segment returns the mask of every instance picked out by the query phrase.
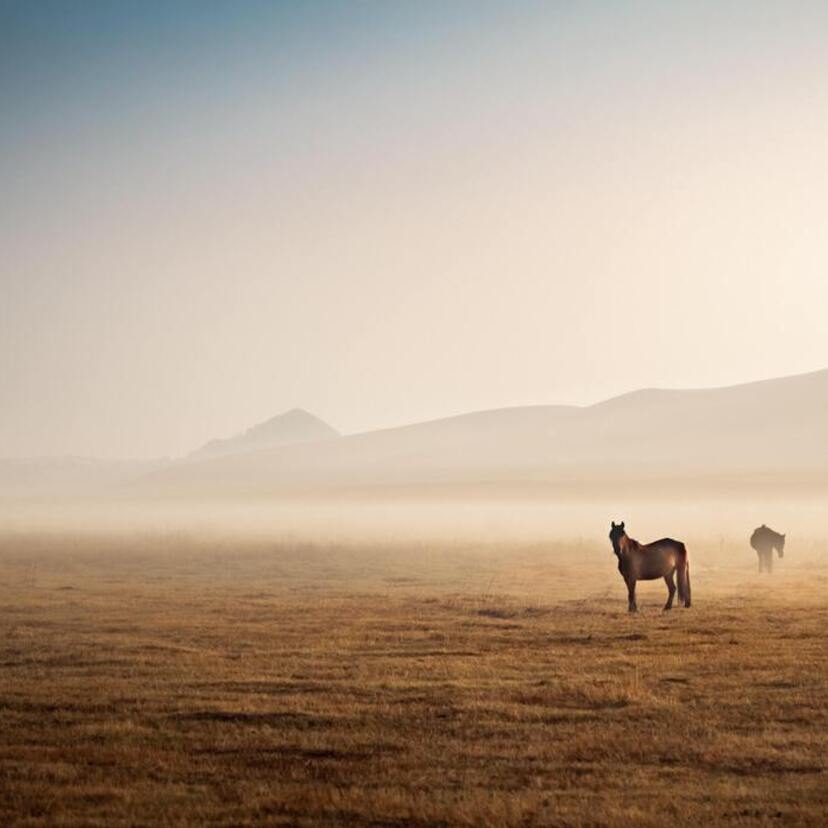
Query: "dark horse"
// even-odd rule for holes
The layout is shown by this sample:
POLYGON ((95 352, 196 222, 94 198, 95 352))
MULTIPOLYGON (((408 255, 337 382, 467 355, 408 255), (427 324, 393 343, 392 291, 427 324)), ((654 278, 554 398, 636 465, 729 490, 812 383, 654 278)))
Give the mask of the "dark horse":
POLYGON ((664 611, 671 610, 676 589, 674 573, 677 579, 679 599, 687 607, 691 607, 691 593, 688 554, 683 543, 669 538, 665 538, 644 546, 626 534, 623 521, 617 525, 613 521, 609 537, 618 560, 618 568, 628 586, 629 612, 637 612, 636 595, 636 582, 640 580, 652 580, 663 577, 669 592, 668 599, 664 607, 664 611))
POLYGON ((764 525, 755 529, 750 539, 750 545, 757 552, 759 561, 759 572, 765 571, 772 572, 773 552, 775 548, 780 559, 784 557, 785 534, 780 534, 764 525))

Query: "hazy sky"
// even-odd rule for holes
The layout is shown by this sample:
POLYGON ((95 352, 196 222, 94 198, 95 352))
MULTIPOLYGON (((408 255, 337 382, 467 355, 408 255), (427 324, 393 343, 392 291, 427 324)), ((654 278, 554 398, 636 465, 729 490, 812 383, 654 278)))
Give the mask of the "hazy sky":
POLYGON ((423 2, 47 2, 0 2, 0 455, 69 453, 127 457, 177 454, 298 405, 347 432, 484 408, 530 403, 588 402, 641 386, 709 386, 828 367, 828 6, 822 2, 423 2))

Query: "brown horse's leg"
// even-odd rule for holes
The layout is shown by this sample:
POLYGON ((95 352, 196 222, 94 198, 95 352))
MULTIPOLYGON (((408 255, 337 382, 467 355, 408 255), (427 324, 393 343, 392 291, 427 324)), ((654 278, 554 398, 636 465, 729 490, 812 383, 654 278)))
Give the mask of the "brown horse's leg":
POLYGON ((767 551, 766 560, 766 566, 768 573, 772 573, 773 565, 773 551, 772 547, 767 551))
POLYGON ((636 595, 636 581, 632 579, 627 580, 628 590, 628 612, 637 612, 636 595))
POLYGON ((667 601, 663 609, 666 611, 671 610, 676 590, 673 571, 670 574, 664 577, 669 593, 667 601))

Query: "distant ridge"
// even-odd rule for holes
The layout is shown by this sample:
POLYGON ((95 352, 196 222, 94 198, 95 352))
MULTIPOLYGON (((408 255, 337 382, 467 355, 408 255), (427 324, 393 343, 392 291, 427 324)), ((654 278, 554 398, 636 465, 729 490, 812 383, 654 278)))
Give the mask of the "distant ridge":
POLYGON ((828 369, 810 373, 723 387, 692 390, 640 389, 588 406, 540 405, 479 411, 437 420, 344 436, 306 410, 291 409, 228 439, 213 440, 188 456, 175 461, 119 462, 72 458, 0 459, 0 496, 45 494, 78 495, 113 493, 151 495, 238 497, 362 490, 417 491, 582 492, 611 491, 613 495, 636 488, 674 492, 685 498, 695 491, 779 490, 828 491, 828 369))
POLYGON ((294 408, 250 428, 241 434, 228 438, 213 439, 189 455, 187 459, 204 459, 229 455, 241 452, 255 451, 300 443, 311 442, 339 437, 339 432, 317 417, 301 408, 294 408))
POLYGON ((359 488, 440 487, 450 486, 601 485, 615 491, 633 485, 670 485, 686 492, 690 481, 732 481, 734 485, 828 485, 828 369, 818 372, 710 389, 688 390, 641 389, 587 407, 540 405, 478 412, 399 427, 323 440, 256 448, 255 440, 243 435, 235 445, 246 449, 200 456, 210 462, 193 463, 185 461, 146 477, 143 484, 158 492, 251 494, 291 490, 326 491, 359 488))

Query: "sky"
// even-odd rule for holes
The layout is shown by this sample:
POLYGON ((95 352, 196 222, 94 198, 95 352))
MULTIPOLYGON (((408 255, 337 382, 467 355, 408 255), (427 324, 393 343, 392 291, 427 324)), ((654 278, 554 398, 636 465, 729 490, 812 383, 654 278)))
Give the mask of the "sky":
POLYGON ((61 2, 0 0, 0 456, 65 455, 136 458, 180 455, 217 436, 228 436, 289 408, 303 407, 348 433, 489 408, 538 403, 589 403, 640 387, 710 387, 828 367, 828 8, 822 2, 522 2, 395 0, 272 2, 61 2))

